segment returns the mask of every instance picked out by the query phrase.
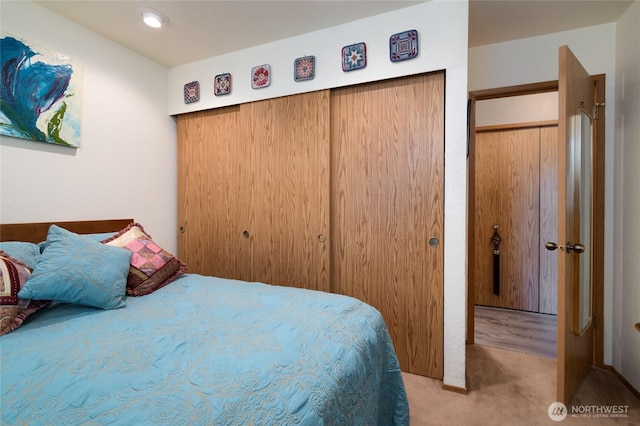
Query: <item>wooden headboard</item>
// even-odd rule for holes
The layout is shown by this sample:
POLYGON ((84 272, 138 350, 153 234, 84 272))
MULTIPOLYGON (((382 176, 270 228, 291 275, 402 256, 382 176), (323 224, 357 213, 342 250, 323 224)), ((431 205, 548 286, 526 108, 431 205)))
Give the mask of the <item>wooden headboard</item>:
POLYGON ((26 223, 8 224, 0 224, 0 241, 20 241, 37 243, 46 240, 47 235, 50 225, 55 224, 70 231, 80 234, 97 233, 116 232, 121 230, 133 221, 133 219, 114 219, 110 220, 77 221, 55 222, 26 223))

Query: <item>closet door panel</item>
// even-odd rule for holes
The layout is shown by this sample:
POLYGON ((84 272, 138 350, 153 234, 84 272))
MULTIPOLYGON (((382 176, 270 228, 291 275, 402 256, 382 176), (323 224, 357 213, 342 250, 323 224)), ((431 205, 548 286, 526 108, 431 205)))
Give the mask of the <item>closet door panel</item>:
POLYGON ((476 218, 474 231, 476 244, 475 261, 475 304, 531 311, 539 311, 539 196, 540 132, 538 128, 523 129, 480 132, 476 134, 476 189, 475 194, 476 218), (491 240, 494 225, 498 225, 501 239, 499 261, 499 295, 494 294, 494 261, 491 240))
POLYGON ((503 199, 503 212, 509 216, 502 215, 502 219, 506 225, 504 230, 506 238, 501 245, 501 257, 503 250, 507 256, 503 271, 504 283, 509 292, 505 298, 508 304, 518 309, 530 311, 538 311, 539 307, 539 172, 539 129, 525 129, 517 131, 505 143, 506 157, 510 159, 502 181, 506 186, 503 199))
POLYGON ((192 113, 178 116, 177 122, 178 140, 178 255, 187 265, 190 272, 231 278, 243 278, 242 262, 239 262, 239 226, 237 213, 242 199, 238 176, 239 169, 245 156, 241 143, 241 134, 228 129, 237 129, 239 125, 239 107, 229 107, 220 109, 192 113))
POLYGON ((545 243, 549 241, 557 241, 558 237, 557 207, 558 193, 558 126, 541 128, 540 181, 540 240, 539 244, 540 256, 540 277, 539 312, 550 314, 557 314, 558 278, 558 254, 545 249, 545 243))
POLYGON ((337 292, 358 298, 376 307, 385 318, 403 371, 439 378, 443 376, 443 239, 444 73, 429 74, 355 86, 334 90, 331 97, 332 143, 332 274, 337 292), (427 243, 432 236, 441 242, 434 248, 427 243))
POLYGON ((247 137, 251 152, 248 156, 251 194, 248 222, 251 235, 248 240, 253 245, 252 262, 253 280, 275 284, 329 291, 329 223, 329 91, 320 91, 242 105, 243 115, 250 123, 247 137))
MULTIPOLYGON (((494 225, 499 225, 498 234, 504 234, 504 220, 501 213, 502 206, 501 185, 504 174, 500 163, 503 156, 500 137, 500 133, 494 132, 477 132, 475 137, 476 145, 475 150, 476 156, 475 193, 475 226, 473 230, 475 244, 474 263, 473 267, 475 280, 474 285, 475 304, 497 306, 497 297, 493 295, 493 247, 491 241, 494 225)), ((501 261, 503 252, 501 249, 501 261)))

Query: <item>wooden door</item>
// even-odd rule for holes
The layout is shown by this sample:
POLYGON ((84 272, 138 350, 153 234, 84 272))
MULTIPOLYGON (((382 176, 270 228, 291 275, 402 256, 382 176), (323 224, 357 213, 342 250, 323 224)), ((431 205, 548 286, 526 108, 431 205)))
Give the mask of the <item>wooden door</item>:
POLYGON ((332 242, 332 276, 336 292, 356 297, 376 307, 382 314, 388 327, 403 371, 441 379, 443 375, 443 282, 444 124, 444 72, 434 73, 332 90, 331 98, 332 242))
POLYGON ((591 176, 576 176, 575 154, 574 138, 575 134, 574 119, 577 110, 581 107, 588 111, 593 111, 595 95, 593 83, 589 75, 567 46, 561 46, 559 53, 559 128, 558 167, 558 247, 558 313, 557 400, 568 405, 594 361, 593 335, 593 322, 584 330, 578 330, 575 325, 576 311, 579 302, 575 293, 579 285, 580 276, 585 270, 583 263, 592 263, 590 241, 581 241, 584 235, 584 224, 580 216, 586 214, 581 203, 581 186, 585 184, 585 179, 591 180, 591 176), (570 247, 580 243, 586 246, 585 252, 579 253, 574 250, 566 250, 570 247))
POLYGON ((191 272, 222 277, 329 291, 329 243, 325 241, 329 233, 329 91, 308 93, 178 116, 179 256, 186 262, 191 272))
POLYGON ((239 179, 241 167, 246 156, 243 145, 240 107, 235 106, 181 115, 177 118, 178 147, 178 255, 187 265, 190 272, 221 277, 243 279, 248 277, 240 253, 241 235, 239 231, 238 212, 244 199, 240 194, 243 189, 239 179))
POLYGON ((329 291, 329 225, 330 199, 329 174, 330 150, 329 91, 325 90, 245 104, 241 106, 248 133, 246 143, 251 148, 246 160, 247 166, 241 168, 243 185, 250 191, 239 213, 249 235, 244 241, 252 245, 252 280, 274 284, 329 291))
POLYGON ((540 197, 540 127, 476 132, 475 207, 475 220, 474 231, 475 251, 474 256, 475 304, 538 312, 539 307, 540 197), (494 252, 492 240, 496 224, 501 241, 499 247, 499 262, 494 265, 494 252), (499 274, 494 277, 494 267, 499 268, 499 274))

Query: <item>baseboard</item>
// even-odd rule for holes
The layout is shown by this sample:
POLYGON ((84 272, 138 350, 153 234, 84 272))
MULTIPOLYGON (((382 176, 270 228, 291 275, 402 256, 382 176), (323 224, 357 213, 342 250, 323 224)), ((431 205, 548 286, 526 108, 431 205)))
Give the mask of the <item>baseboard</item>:
POLYGON ((603 369, 604 369, 610 372, 616 376, 639 400, 640 398, 640 392, 630 383, 623 377, 613 366, 604 364, 603 369))
POLYGON ((468 390, 465 388, 463 388, 455 386, 448 385, 443 383, 442 388, 444 390, 450 391, 466 395, 468 394, 468 390))

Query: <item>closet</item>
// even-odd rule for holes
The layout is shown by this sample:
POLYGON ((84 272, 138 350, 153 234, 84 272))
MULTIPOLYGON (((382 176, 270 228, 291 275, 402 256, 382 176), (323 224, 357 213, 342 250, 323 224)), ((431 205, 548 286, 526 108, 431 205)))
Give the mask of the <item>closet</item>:
POLYGON ((557 125, 545 126, 526 125, 510 127, 504 126, 483 128, 476 130, 475 204, 474 253, 475 303, 481 305, 553 314, 557 314, 557 261, 553 254, 544 249, 545 241, 555 241, 557 230, 556 212, 557 198, 557 125), (495 231, 500 239, 497 257, 491 240, 495 231))
POLYGON ((315 92, 182 115, 178 117, 178 185, 179 257, 188 265, 190 272, 249 281, 256 281, 329 291, 329 250, 326 238, 329 232, 329 146, 328 91, 315 92))
POLYGON ((332 184, 332 214, 333 244, 332 281, 338 284, 338 292, 358 298, 376 307, 386 320, 403 370, 432 377, 443 378, 443 285, 444 251, 442 246, 444 214, 444 76, 437 73, 338 89, 333 92, 331 100, 332 184))
POLYGON ((386 320, 402 370, 441 379, 443 375, 443 337, 444 71, 284 97, 178 116, 178 183, 179 257, 187 263, 190 272, 334 292, 359 298, 377 308, 386 320))

